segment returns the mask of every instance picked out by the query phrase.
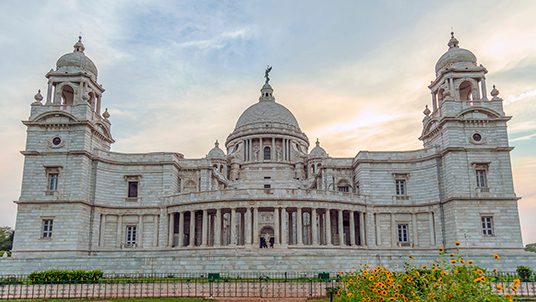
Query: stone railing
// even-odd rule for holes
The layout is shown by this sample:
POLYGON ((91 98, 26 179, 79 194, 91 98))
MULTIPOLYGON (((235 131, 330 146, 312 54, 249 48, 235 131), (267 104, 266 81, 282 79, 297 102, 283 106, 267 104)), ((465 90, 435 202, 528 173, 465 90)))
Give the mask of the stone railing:
POLYGON ((164 201, 166 205, 193 203, 200 202, 223 201, 256 201, 263 200, 268 201, 272 200, 303 201, 334 202, 339 202, 359 204, 366 204, 366 196, 350 193, 334 191, 295 189, 231 189, 225 190, 185 193, 164 197, 164 201))

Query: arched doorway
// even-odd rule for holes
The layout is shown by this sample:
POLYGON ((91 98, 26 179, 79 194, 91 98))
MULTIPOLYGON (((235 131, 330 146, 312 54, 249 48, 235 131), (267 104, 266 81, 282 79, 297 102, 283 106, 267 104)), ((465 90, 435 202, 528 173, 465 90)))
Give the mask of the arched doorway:
POLYGON ((266 226, 260 230, 259 237, 260 238, 259 243, 259 248, 273 248, 274 242, 274 231, 272 227, 266 226))

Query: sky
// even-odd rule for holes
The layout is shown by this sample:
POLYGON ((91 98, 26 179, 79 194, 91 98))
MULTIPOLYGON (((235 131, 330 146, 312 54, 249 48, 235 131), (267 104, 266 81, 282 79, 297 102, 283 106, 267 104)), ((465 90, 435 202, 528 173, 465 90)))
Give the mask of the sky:
POLYGON ((21 121, 27 119, 36 90, 46 91, 47 82, 44 76, 64 53, 71 52, 79 34, 83 36, 87 56, 93 60, 99 69, 98 81, 106 88, 101 104, 109 110, 115 142, 111 149, 120 152, 170 151, 182 153, 188 158, 203 157, 213 146, 215 139, 224 142, 242 111, 257 101, 266 66, 272 65, 271 81, 277 101, 292 111, 312 143, 317 138, 332 157, 353 157, 361 150, 411 150, 421 148, 422 110, 432 102, 427 85, 435 78, 434 67, 437 60, 447 49, 450 31, 454 30, 462 48, 470 49, 488 70, 487 81, 488 91, 495 84, 503 99, 506 113, 514 117, 508 124, 514 182, 517 195, 521 197, 519 208, 524 244, 536 242, 536 51, 536 1, 283 1, 187 1, 98 0, 94 1, 1 1, 0 6, 0 192, 0 225, 14 226, 22 175, 25 128, 21 121))

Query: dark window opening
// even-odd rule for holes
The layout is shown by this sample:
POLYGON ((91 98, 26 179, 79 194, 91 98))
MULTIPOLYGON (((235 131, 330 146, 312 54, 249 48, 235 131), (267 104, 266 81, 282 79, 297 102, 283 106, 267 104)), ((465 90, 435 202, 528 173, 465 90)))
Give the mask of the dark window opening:
POLYGON ((131 198, 137 198, 138 196, 138 181, 129 181, 128 184, 128 197, 131 198))

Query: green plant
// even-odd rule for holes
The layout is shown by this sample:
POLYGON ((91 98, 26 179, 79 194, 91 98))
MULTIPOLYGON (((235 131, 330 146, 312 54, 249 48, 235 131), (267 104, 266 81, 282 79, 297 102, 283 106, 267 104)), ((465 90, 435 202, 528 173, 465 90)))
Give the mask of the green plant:
POLYGON ((526 266, 518 266, 516 270, 517 273, 521 280, 522 281, 526 281, 524 282, 530 281, 532 274, 533 276, 533 271, 530 267, 526 266))
POLYGON ((95 283, 103 277, 103 272, 100 270, 92 270, 88 271, 84 270, 47 270, 45 271, 32 272, 28 277, 28 278, 32 284, 55 283, 95 283))
MULTIPOLYGON (((414 256, 410 256, 411 261, 407 262, 403 272, 396 272, 380 266, 374 268, 366 267, 358 271, 347 273, 340 272, 341 277, 341 284, 337 292, 340 301, 465 301, 485 301, 489 302, 496 301, 513 301, 512 293, 516 292, 520 284, 520 279, 514 279, 511 285, 495 284, 486 274, 485 270, 475 265, 473 261, 464 259, 459 252, 446 256, 444 248, 440 247, 440 258, 429 265, 417 267, 412 263, 414 256), (503 293, 497 295, 494 290, 503 293)), ((495 260, 500 260, 500 255, 494 255, 495 260)), ((455 242, 455 246, 459 246, 460 242, 455 242)))

